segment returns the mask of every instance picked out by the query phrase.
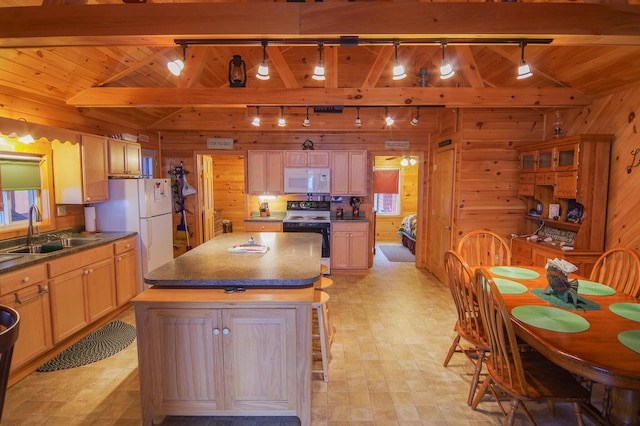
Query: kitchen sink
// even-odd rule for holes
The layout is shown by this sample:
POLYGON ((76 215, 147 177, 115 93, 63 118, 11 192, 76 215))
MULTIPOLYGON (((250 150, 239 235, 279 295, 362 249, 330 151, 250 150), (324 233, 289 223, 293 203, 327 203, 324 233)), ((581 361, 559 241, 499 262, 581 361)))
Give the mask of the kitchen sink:
POLYGON ((61 238, 60 241, 64 247, 75 247, 80 246, 98 241, 99 241, 103 238, 87 237, 69 237, 65 238, 61 238))
POLYGON ((2 251, 5 253, 14 253, 35 254, 47 254, 45 253, 41 253, 41 251, 42 245, 36 245, 28 246, 24 245, 26 246, 21 246, 4 250, 2 251))
POLYGON ((45 254, 67 248, 71 248, 81 246, 99 241, 103 238, 87 237, 64 237, 46 243, 36 244, 30 246, 26 245, 0 250, 0 253, 17 254, 45 254))

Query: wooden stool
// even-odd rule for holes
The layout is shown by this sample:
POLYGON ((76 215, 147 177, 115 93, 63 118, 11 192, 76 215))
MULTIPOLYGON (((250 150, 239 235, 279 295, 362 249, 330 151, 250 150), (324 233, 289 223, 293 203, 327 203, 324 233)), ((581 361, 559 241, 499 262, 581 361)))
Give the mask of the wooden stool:
POLYGON ((314 283, 314 288, 317 290, 324 290, 332 286, 333 284, 333 280, 329 278, 322 276, 319 280, 314 283))
POLYGON ((328 364, 330 356, 330 345, 328 319, 328 302, 330 297, 326 292, 319 290, 314 290, 314 300, 312 304, 312 307, 316 314, 313 324, 312 337, 312 354, 315 356, 320 355, 322 363, 322 370, 312 369, 312 373, 322 373, 324 382, 328 382, 328 364), (317 346, 313 345, 313 341, 318 339, 320 344, 320 354, 317 350, 317 346), (315 328, 317 325, 317 331, 315 328))

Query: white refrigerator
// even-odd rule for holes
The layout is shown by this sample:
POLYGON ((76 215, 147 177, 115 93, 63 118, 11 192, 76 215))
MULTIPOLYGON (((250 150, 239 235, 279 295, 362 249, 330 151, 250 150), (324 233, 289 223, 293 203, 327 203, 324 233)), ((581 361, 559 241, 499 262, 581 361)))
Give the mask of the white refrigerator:
POLYGON ((109 179, 109 201, 95 204, 96 210, 96 225, 97 231, 112 232, 137 232, 138 276, 138 290, 143 291, 143 278, 146 273, 174 259, 173 258, 172 190, 169 179, 109 179))

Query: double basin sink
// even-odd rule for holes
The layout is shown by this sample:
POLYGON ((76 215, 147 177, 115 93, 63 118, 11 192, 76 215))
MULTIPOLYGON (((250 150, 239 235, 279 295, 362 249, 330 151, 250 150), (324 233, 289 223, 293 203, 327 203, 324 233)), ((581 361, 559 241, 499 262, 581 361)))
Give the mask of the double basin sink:
POLYGON ((86 245, 101 240, 101 238, 93 237, 64 237, 62 238, 56 239, 49 242, 29 245, 23 245, 4 249, 0 249, 0 253, 11 254, 47 254, 55 251, 86 245))

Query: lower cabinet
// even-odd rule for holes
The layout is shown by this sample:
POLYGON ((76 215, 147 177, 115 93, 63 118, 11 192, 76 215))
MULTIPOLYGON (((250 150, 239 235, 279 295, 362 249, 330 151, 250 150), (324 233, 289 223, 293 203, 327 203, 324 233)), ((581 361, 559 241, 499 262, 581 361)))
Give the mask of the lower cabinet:
POLYGON ((47 285, 45 264, 31 266, 17 271, 0 275, 0 304, 14 308, 20 315, 20 327, 18 340, 15 344, 11 366, 12 372, 37 356, 47 351, 53 347, 49 303, 49 290, 47 285))
MULTIPOLYGON (((193 414, 210 414, 215 411, 270 411, 275 413, 296 410, 296 380, 295 367, 296 347, 295 338, 295 309, 203 309, 193 310, 171 309, 152 309, 149 314, 150 350, 157 355, 151 359, 147 368, 164 373, 154 375, 153 388, 158 390, 156 403, 162 412, 172 414, 174 405, 189 403, 193 414)), ((177 409, 176 414, 184 412, 177 409)))
POLYGON ((49 262, 51 309, 53 336, 54 343, 58 343, 83 328, 90 323, 116 308, 115 274, 113 256, 113 249, 111 245, 106 245, 100 247, 64 257, 49 262))
POLYGON ((277 222, 255 221, 245 221, 245 232, 283 232, 283 226, 282 222, 277 222))
POLYGON ((115 280, 116 284, 116 300, 117 306, 121 306, 127 302, 138 293, 137 274, 136 237, 131 237, 126 239, 120 240, 114 243, 115 280))
POLYGON ((564 259, 575 265, 578 269, 576 273, 583 277, 589 277, 595 263, 603 252, 583 251, 564 251, 559 248, 551 247, 540 243, 527 241, 523 239, 512 239, 512 254, 511 265, 534 266, 544 267, 549 259, 564 259))
POLYGON ((368 269, 368 222, 332 222, 331 227, 331 269, 362 270, 368 269))

